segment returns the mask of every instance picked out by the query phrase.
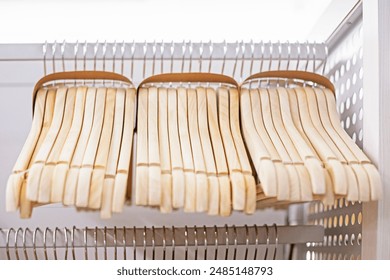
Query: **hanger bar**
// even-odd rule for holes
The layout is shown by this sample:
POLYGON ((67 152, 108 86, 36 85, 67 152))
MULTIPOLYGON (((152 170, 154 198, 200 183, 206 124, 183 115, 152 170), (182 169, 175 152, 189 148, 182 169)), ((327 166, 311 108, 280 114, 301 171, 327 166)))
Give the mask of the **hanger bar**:
MULTIPOLYGON (((212 60, 236 60, 237 54, 237 47, 243 44, 244 56, 242 56, 242 48, 240 48, 240 59, 248 60, 257 59, 263 59, 267 60, 271 58, 275 59, 279 57, 278 51, 279 44, 271 42, 258 42, 254 43, 248 42, 243 43, 239 42, 220 43, 182 42, 155 42, 136 42, 133 48, 134 52, 131 51, 133 44, 132 42, 102 43, 86 43, 82 42, 76 43, 47 43, 46 46, 46 59, 52 60, 54 55, 54 60, 76 60, 83 61, 84 57, 87 60, 109 60, 114 58, 118 60, 122 60, 122 52, 121 47, 124 46, 123 53, 123 60, 161 60, 161 51, 163 60, 190 60, 190 46, 192 49, 192 60, 199 60, 201 57, 205 60, 212 58, 212 60), (156 48, 156 53, 152 50, 156 48), (56 44, 56 48, 52 47, 56 44)), ((43 49, 46 43, 35 43, 36 44, 0 44, 0 61, 42 61, 44 57, 43 49)), ((307 52, 307 45, 311 51, 315 46, 316 50, 316 59, 321 61, 326 58, 325 45, 320 43, 281 43, 282 54, 279 56, 283 60, 301 60, 312 59, 312 54, 307 52), (290 57, 288 53, 288 48, 291 48, 290 57), (297 53, 300 48, 300 54, 297 53)))
MULTIPOLYGON (((7 237, 9 234, 8 246, 9 250, 15 248, 15 237, 17 238, 16 247, 22 249, 23 247, 23 235, 25 235, 25 248, 60 248, 103 247, 105 243, 106 247, 124 246, 123 240, 126 240, 126 246, 133 247, 134 228, 127 228, 124 230, 123 227, 111 228, 98 228, 75 228, 73 240, 72 237, 72 228, 67 228, 67 238, 65 238, 65 228, 57 228, 55 242, 53 236, 56 228, 43 228, 31 229, 27 228, 13 229, 0 229, 0 249, 7 248, 7 237), (35 245, 33 243, 33 234, 36 230, 35 245), (44 233, 46 230, 46 244, 44 238, 44 233), (124 239, 124 231, 126 235, 124 239)), ((164 241, 164 228, 154 228, 154 234, 152 228, 135 228, 135 243, 136 247, 143 247, 145 243, 148 248, 153 245, 157 247, 163 246, 164 242, 167 246, 172 246, 172 237, 176 246, 184 246, 188 241, 188 246, 194 246, 195 242, 200 246, 204 245, 205 235, 203 226, 196 227, 196 234, 194 227, 187 227, 187 234, 185 227, 165 227, 165 242, 164 241)), ((304 244, 308 242, 323 242, 324 228, 320 226, 306 225, 308 226, 277 226, 276 232, 274 226, 271 225, 257 226, 257 232, 258 244, 267 244, 267 229, 269 244, 275 244, 275 240, 280 244, 304 244)), ((223 246, 226 242, 227 236, 229 245, 234 245, 236 241, 238 245, 245 245, 248 239, 250 245, 256 244, 256 230, 255 226, 248 226, 248 234, 245 226, 230 226, 226 227, 206 227, 207 246, 213 246, 217 236, 219 245, 223 246)))

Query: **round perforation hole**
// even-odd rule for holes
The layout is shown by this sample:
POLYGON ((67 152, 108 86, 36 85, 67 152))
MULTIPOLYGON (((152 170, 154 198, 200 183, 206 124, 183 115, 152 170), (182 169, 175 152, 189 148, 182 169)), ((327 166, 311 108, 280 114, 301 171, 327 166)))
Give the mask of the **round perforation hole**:
POLYGON ((352 104, 355 105, 357 100, 357 94, 355 91, 352 96, 352 104))
POLYGON ((344 245, 347 246, 348 246, 349 238, 348 234, 345 234, 344 241, 344 245))
POLYGON ((362 212, 359 212, 358 214, 358 218, 357 221, 358 219, 358 224, 361 225, 362 223, 362 212))
POLYGON ((363 140, 363 131, 364 130, 360 129, 358 138, 360 142, 361 141, 363 140))
POLYGON ((359 117, 358 115, 359 120, 362 120, 363 118, 363 110, 361 107, 359 111, 359 117))
POLYGON ((342 66, 341 64, 340 73, 340 77, 343 77, 345 73, 345 68, 344 63, 342 66))
POLYGON ((345 125, 346 129, 349 129, 350 127, 350 121, 351 123, 349 115, 346 119, 345 125))
POLYGON ((349 59, 346 64, 346 71, 349 71, 351 66, 351 62, 349 59))
POLYGON ((357 57, 356 53, 355 53, 352 58, 352 65, 355 65, 357 61, 357 57))
POLYGON ((353 113, 352 118, 352 124, 355 125, 357 120, 357 116, 356 113, 353 113))
POLYGON ((355 241, 356 239, 355 234, 352 234, 351 237, 350 243, 353 247, 355 245, 355 241))
POLYGON ((352 77, 352 84, 355 85, 357 81, 357 75, 355 72, 352 77))
POLYGON ((362 239, 362 235, 363 234, 359 233, 357 239, 357 243, 360 247, 362 239))
POLYGON ((340 104, 340 113, 343 114, 345 110, 345 104, 346 103, 342 102, 340 104))
POLYGON ((359 79, 363 79, 363 68, 361 67, 359 71, 359 79))
POLYGON ((337 222, 338 220, 336 216, 333 218, 333 227, 336 228, 338 223, 337 222))
POLYGON ((363 100, 363 91, 362 87, 359 91, 359 99, 362 100, 363 100))
POLYGON ((356 219, 356 215, 353 213, 351 216, 351 224, 352 226, 355 225, 356 219))
POLYGON ((340 234, 338 238, 338 246, 342 246, 343 242, 343 236, 340 234))
POLYGON ((349 216, 347 213, 344 218, 344 225, 347 226, 349 225, 349 216))
POLYGON ((345 105, 347 110, 349 110, 351 105, 351 100, 352 99, 348 98, 346 100, 346 105, 345 105))
POLYGON ((332 228, 332 219, 330 216, 328 219, 328 227, 331 228, 332 228))
POLYGON ((339 227, 342 227, 343 225, 343 217, 341 214, 339 217, 339 227))
POLYGON ((340 124, 343 129, 345 128, 345 126, 344 121, 341 121, 340 124))
POLYGON ((357 139, 356 135, 355 131, 354 133, 353 131, 352 138, 355 143, 356 141, 356 137, 357 139))

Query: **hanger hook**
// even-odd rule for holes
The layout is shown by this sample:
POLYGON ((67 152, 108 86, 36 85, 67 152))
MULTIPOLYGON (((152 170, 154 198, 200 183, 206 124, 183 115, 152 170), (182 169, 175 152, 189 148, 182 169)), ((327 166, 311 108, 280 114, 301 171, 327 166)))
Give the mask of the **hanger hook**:
POLYGON ((238 60, 238 54, 240 50, 240 45, 238 41, 236 41, 235 46, 235 60, 232 73, 232 77, 234 78, 236 73, 237 64, 238 60))
POLYGON ((106 69, 106 59, 107 47, 107 43, 105 40, 102 46, 103 54, 103 71, 107 70, 106 69))
POLYGON ((208 242, 207 233, 207 229, 205 225, 203 226, 204 242, 204 260, 207 260, 207 250, 208 242))
POLYGON ((299 42, 296 42, 297 48, 297 59, 296 70, 299 70, 300 59, 301 53, 301 47, 299 42))
POLYGON ((269 244, 270 241, 269 236, 269 229, 267 224, 264 225, 264 226, 266 230, 266 249, 265 253, 264 260, 267 260, 268 256, 269 244))
POLYGON ((65 226, 64 228, 64 237, 65 247, 64 260, 67 260, 68 256, 68 230, 65 226))
POLYGON ((273 260, 276 260, 277 253, 278 243, 279 242, 278 237, 278 232, 277 225, 274 223, 273 225, 275 233, 275 247, 273 256, 273 260))
POLYGON ((306 50, 306 58, 305 71, 309 70, 308 69, 308 66, 310 58, 310 49, 309 42, 307 41, 305 42, 306 50))
POLYGON ((187 72, 192 72, 192 67, 193 51, 193 45, 191 41, 192 40, 190 40, 188 45, 190 57, 189 64, 189 71, 187 72))
POLYGON ((88 247, 87 249, 88 245, 88 227, 85 227, 84 230, 84 235, 83 233, 84 237, 83 239, 84 243, 84 259, 87 260, 88 260, 88 247))
POLYGON ((134 77, 134 75, 133 77, 134 67, 134 63, 135 47, 135 42, 134 39, 130 48, 131 58, 131 66, 130 77, 132 81, 134 77))
POLYGON ((233 260, 236 260, 237 258, 237 248, 238 242, 237 238, 238 239, 236 226, 234 225, 233 224, 234 240, 234 247, 233 256, 233 260))
POLYGON ((184 71, 185 56, 187 48, 187 45, 183 39, 182 45, 181 43, 182 53, 182 58, 181 73, 185 72, 184 71))
POLYGON ((221 72, 222 76, 224 73, 226 60, 227 50, 227 44, 225 40, 223 42, 223 60, 221 72))
POLYGON ((136 228, 137 227, 133 226, 133 236, 132 240, 133 246, 133 260, 136 260, 137 259, 136 254, 136 228))
MULTIPOLYGON (((268 71, 271 71, 273 59, 273 46, 271 41, 269 41, 269 47, 270 59, 269 64, 268 71)), ((271 79, 267 78, 267 87, 271 86, 270 85, 270 80, 271 79)))
POLYGON ((42 47, 43 55, 43 60, 44 72, 44 76, 48 75, 47 74, 47 69, 46 62, 47 54, 48 44, 46 40, 42 47))
POLYGON ((123 242, 123 259, 126 260, 127 260, 126 246, 127 242, 126 237, 127 239, 126 235, 127 237, 126 232, 126 228, 127 227, 123 226, 123 240, 122 238, 123 242))
POLYGON ((325 52, 325 58, 323 62, 322 76, 323 75, 325 75, 326 65, 328 57, 328 47, 326 43, 323 43, 325 47, 324 46, 325 52))
POLYGON ((98 227, 96 226, 94 230, 94 246, 95 260, 96 260, 100 259, 98 257, 98 243, 97 245, 98 241, 98 227))
POLYGON ((203 60, 202 62, 204 50, 204 45, 203 41, 200 42, 199 51, 199 72, 202 72, 202 68, 203 60))
POLYGON ((253 71, 254 55, 255 48, 255 44, 254 44, 253 40, 250 41, 251 57, 250 67, 250 71, 249 75, 252 75, 253 71))
POLYGON ((34 256, 35 260, 39 260, 38 259, 36 248, 36 236, 38 231, 39 231, 41 232, 40 228, 37 227, 34 231, 33 234, 32 238, 33 248, 34 256))
POLYGON ((57 46, 57 41, 53 41, 55 42, 52 45, 52 65, 53 73, 55 73, 56 72, 55 57, 57 46))
POLYGON ((22 228, 18 228, 15 233, 14 238, 14 249, 17 261, 18 260, 20 260, 18 249, 18 242, 19 232, 21 231, 23 234, 23 230, 22 228))
POLYGON ((225 260, 228 260, 229 248, 230 250, 229 245, 229 230, 227 225, 226 223, 224 227, 225 231, 225 260))
POLYGON ((262 72, 263 68, 264 61, 265 45, 262 39, 260 43, 261 45, 260 49, 259 47, 261 53, 260 64, 260 68, 259 72, 262 72))
POLYGON ((155 260, 155 229, 153 225, 152 228, 152 260, 155 260))
POLYGON ((243 77, 243 73, 245 62, 245 45, 243 41, 241 41, 241 50, 242 54, 241 59, 241 63, 240 78, 239 80, 241 84, 243 77))
POLYGON ((143 231, 143 259, 146 260, 146 254, 147 256, 146 248, 147 244, 146 237, 147 232, 146 234, 147 229, 146 226, 144 226, 143 231))
POLYGON ((166 228, 167 227, 163 226, 163 237, 162 241, 163 249, 163 258, 161 259, 166 260, 166 228))
POLYGON ((117 228, 118 227, 114 226, 113 235, 114 252, 114 260, 117 260, 117 228))
POLYGON ((194 225, 194 243, 195 251, 195 255, 194 259, 197 260, 198 258, 198 231, 196 225, 194 225))
POLYGON ((290 65, 291 53, 291 45, 289 41, 287 41, 287 55, 288 55, 287 59, 287 63, 286 70, 289 70, 290 65))
POLYGON ((124 72, 124 58, 126 46, 124 41, 122 41, 121 48, 120 47, 121 53, 121 68, 120 72, 122 76, 124 72))
POLYGON ((164 71, 164 57, 165 45, 163 40, 162 39, 160 46, 160 52, 161 56, 160 65, 160 73, 161 75, 164 71))
POLYGON ((146 75, 146 64, 147 48, 147 43, 145 40, 143 47, 143 69, 142 80, 145 79, 146 75))
POLYGON ((63 72, 66 71, 65 68, 65 61, 64 57, 66 42, 65 39, 61 45, 61 52, 62 66, 62 70, 63 72))
POLYGON ((85 72, 86 68, 86 58, 87 50, 88 44, 87 46, 87 41, 85 41, 83 47, 83 69, 85 72))
POLYGON ((47 234, 49 230, 49 229, 50 228, 46 227, 44 232, 43 235, 43 244, 44 252, 45 260, 48 260, 47 247, 47 234))
POLYGON ((277 68, 279 72, 281 69, 281 65, 282 49, 282 45, 280 41, 278 41, 278 64, 277 68))
POLYGON ((106 225, 103 229, 103 244, 104 256, 104 260, 107 260, 107 228, 106 225))
POLYGON ((77 61, 77 57, 79 49, 79 43, 77 40, 74 46, 74 68, 76 72, 78 68, 77 61))
POLYGON ((97 54, 99 47, 99 41, 96 41, 95 45, 94 46, 94 63, 93 70, 96 71, 97 69, 97 54))
POLYGON ((171 248, 172 246, 172 260, 175 260, 175 228, 176 227, 172 226, 172 241, 171 246, 172 244, 171 248))
POLYGON ((53 240, 53 245, 54 259, 57 260, 58 260, 57 249, 57 233, 59 230, 59 229, 57 226, 54 230, 52 238, 53 240))
POLYGON ((253 259, 256 260, 257 260, 258 247, 259 243, 258 228, 256 224, 254 224, 255 232, 255 250, 253 259))
POLYGON ((156 74, 155 73, 155 63, 156 55, 157 47, 155 39, 152 45, 152 54, 153 52, 152 56, 153 54, 152 59, 152 75, 156 74))
POLYGON ((218 258, 218 229, 216 225, 214 227, 214 235, 215 241, 214 239, 215 251, 215 255, 214 259, 217 260, 218 258))
POLYGON ((208 44, 209 46, 209 55, 210 53, 209 59, 209 63, 208 72, 211 73, 213 59, 213 55, 214 45, 210 40, 208 44))
POLYGON ((174 43, 175 42, 171 41, 170 48, 170 56, 171 60, 170 67, 170 73, 173 73, 174 61, 174 49, 175 51, 174 43))
POLYGON ((112 51, 113 55, 112 60, 112 72, 115 72, 116 66, 115 68, 116 64, 116 56, 117 48, 117 44, 116 39, 112 45, 112 51))
POLYGON ((23 231, 22 241, 23 243, 23 248, 24 256, 26 260, 29 260, 28 253, 27 254, 26 239, 27 232, 28 230, 31 234, 31 229, 30 231, 29 227, 26 227, 23 231))
POLYGON ((6 249, 7 259, 10 260, 11 260, 10 255, 9 247, 10 235, 11 232, 15 233, 15 230, 12 228, 10 228, 7 232, 6 240, 7 238, 6 245, 6 249))
POLYGON ((313 57, 313 73, 317 72, 316 71, 316 48, 317 44, 315 41, 313 47, 312 45, 313 57))
POLYGON ((185 246, 185 260, 188 260, 188 227, 186 226, 185 225, 184 234, 185 240, 184 238, 185 246))
POLYGON ((75 238, 75 232, 76 228, 77 227, 73 226, 71 234, 72 251, 72 256, 73 260, 77 259, 75 257, 75 242, 74 244, 75 238))
POLYGON ((249 230, 247 225, 245 223, 245 231, 246 237, 245 246, 246 244, 245 251, 244 260, 247 260, 248 259, 249 243, 249 230))

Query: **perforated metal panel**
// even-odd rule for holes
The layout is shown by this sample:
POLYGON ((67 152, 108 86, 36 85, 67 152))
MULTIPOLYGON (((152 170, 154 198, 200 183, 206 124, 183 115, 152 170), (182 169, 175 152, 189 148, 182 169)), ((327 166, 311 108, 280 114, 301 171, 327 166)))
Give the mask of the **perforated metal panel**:
MULTIPOLYGON (((332 50, 327 61, 327 66, 326 71, 327 75, 334 84, 336 88, 336 94, 337 104, 342 126, 357 144, 357 145, 362 148, 363 134, 362 128, 363 118, 363 64, 362 33, 362 19, 361 18, 353 24, 347 33, 332 50)), ((363 220, 361 203, 349 203, 343 199, 338 199, 332 207, 324 207, 321 202, 314 202, 309 205, 309 223, 314 224, 323 225, 325 229, 324 241, 321 243, 313 243, 307 244, 306 259, 361 259, 361 253, 362 227, 363 220)))

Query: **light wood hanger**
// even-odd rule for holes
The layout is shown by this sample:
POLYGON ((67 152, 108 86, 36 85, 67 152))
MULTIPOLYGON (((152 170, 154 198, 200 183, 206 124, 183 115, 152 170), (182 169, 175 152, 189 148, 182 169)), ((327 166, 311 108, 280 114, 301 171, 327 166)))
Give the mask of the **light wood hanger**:
POLYGON ((291 106, 289 90, 282 87, 277 88, 280 105, 281 117, 282 117, 285 129, 286 129, 300 156, 303 160, 305 166, 310 176, 312 191, 313 195, 324 195, 326 191, 325 180, 325 176, 321 161, 318 159, 317 155, 307 143, 307 142, 303 136, 303 130, 299 119, 298 106, 291 106), (294 116, 298 119, 294 123, 293 116, 294 116), (294 108, 295 112, 293 113, 294 108))
POLYGON ((334 129, 331 123, 327 107, 326 98, 324 95, 322 90, 318 88, 314 88, 313 91, 309 91, 308 98, 316 100, 320 117, 324 128, 339 149, 341 153, 346 161, 344 167, 346 171, 348 182, 348 192, 346 198, 350 201, 359 201, 359 193, 364 194, 362 198, 366 197, 366 201, 369 200, 369 190, 365 186, 369 185, 368 177, 364 170, 357 161, 357 160, 342 139, 334 129))
POLYGON ((254 165, 256 169, 257 175, 260 181, 262 189, 267 197, 276 197, 278 193, 278 183, 279 178, 275 164, 274 159, 267 149, 265 144, 260 136, 256 131, 254 120, 255 116, 252 107, 251 96, 257 94, 257 89, 249 90, 245 88, 241 88, 240 101, 241 122, 244 138, 246 143, 254 165))
POLYGON ((172 204, 173 208, 180 208, 184 207, 185 201, 185 191, 186 185, 183 165, 183 161, 181 149, 179 136, 178 119, 178 105, 177 94, 176 89, 172 88, 168 88, 168 125, 169 143, 170 153, 172 168, 172 204))
POLYGON ((208 191, 209 189, 206 169, 204 156, 199 132, 198 115, 197 92, 194 88, 187 88, 188 108, 188 117, 189 133, 191 142, 191 146, 193 153, 193 157, 196 180, 196 212, 203 212, 208 211, 208 191))
MULTIPOLYGON (((270 155, 276 172, 275 191, 278 200, 287 200, 290 198, 285 195, 286 191, 290 189, 290 183, 287 170, 281 159, 279 154, 270 138, 268 133, 264 125, 263 118, 261 111, 261 102, 259 94, 258 89, 250 89, 250 97, 251 109, 254 127, 254 133, 257 133, 270 155)), ((265 192, 265 197, 270 196, 265 192)))
POLYGON ((148 205, 148 188, 149 184, 148 182, 149 178, 148 159, 148 132, 147 128, 148 112, 148 92, 146 88, 139 88, 138 95, 138 100, 137 133, 137 156, 136 163, 137 161, 136 172, 136 194, 135 198, 136 202, 136 205, 148 205))
POLYGON ((188 114, 187 91, 184 87, 180 87, 177 91, 178 101, 178 121, 179 129, 180 143, 183 161, 185 180, 185 198, 184 211, 189 212, 195 212, 196 208, 196 179, 193 160, 193 155, 189 135, 188 114))
POLYGON ((127 88, 125 96, 125 111, 123 133, 121 144, 120 153, 120 157, 118 163, 115 179, 114 189, 113 193, 112 212, 117 213, 122 212, 123 208, 126 198, 126 194, 129 178, 131 178, 131 174, 129 174, 131 159, 133 143, 133 137, 135 120, 136 106, 136 92, 135 88, 127 88))
POLYGON ((164 213, 168 213, 172 212, 172 172, 170 144, 170 139, 168 133, 168 92, 167 88, 158 88, 158 105, 159 103, 158 112, 158 128, 159 140, 160 144, 159 149, 161 165, 161 200, 160 211, 164 213))
MULTIPOLYGON (((48 90, 47 92, 44 112, 44 116, 42 128, 38 141, 35 148, 28 168, 30 169, 32 164, 35 162, 35 159, 42 145, 45 140, 52 123, 54 111, 55 98, 56 98, 54 90, 48 90)), ((28 178, 23 181, 20 196, 20 218, 30 218, 32 213, 33 203, 32 201, 28 199, 27 194, 28 188, 27 182, 28 178)))
POLYGON ((78 178, 75 203, 76 207, 86 207, 88 206, 92 174, 101 135, 103 124, 103 119, 105 112, 106 94, 107 88, 98 88, 96 95, 95 107, 93 121, 91 132, 86 148, 80 169, 78 178))
POLYGON ((197 91, 198 118, 199 130, 200 138, 205 162, 205 166, 207 171, 208 188, 208 215, 219 215, 219 184, 217 174, 216 165, 215 167, 216 162, 214 156, 208 124, 207 107, 207 102, 206 89, 203 87, 197 87, 196 91, 197 91))
POLYGON ((85 105, 85 109, 84 116, 82 122, 82 127, 75 151, 73 156, 69 170, 67 174, 66 179, 63 201, 63 204, 67 206, 75 204, 76 196, 77 185, 79 172, 91 132, 93 122, 95 105, 96 95, 96 88, 91 87, 87 89, 85 105))
POLYGON ((242 172, 241 165, 230 128, 229 96, 229 92, 227 88, 223 87, 219 87, 217 90, 218 96, 218 105, 219 121, 223 143, 227 160, 229 171, 232 188, 232 205, 234 210, 245 210, 246 194, 246 188, 245 179, 242 172))
POLYGON ((53 89, 48 90, 55 93, 55 101, 52 122, 45 139, 41 146, 31 167, 30 170, 27 182, 27 198, 32 201, 40 202, 39 192, 40 182, 42 171, 45 164, 54 145, 62 124, 66 98, 67 88, 63 87, 58 89, 59 90, 53 89))
POLYGON ((229 177, 229 171, 227 162, 227 158, 222 139, 218 118, 217 96, 216 91, 212 88, 206 88, 207 104, 207 109, 209 129, 211 137, 211 141, 214 153, 219 184, 219 200, 220 204, 219 209, 219 214, 222 216, 229 216, 231 213, 232 196, 231 195, 231 183, 229 177))
POLYGON ((158 115, 158 93, 156 87, 150 87, 148 90, 148 119, 147 117, 148 125, 148 151, 149 155, 148 157, 149 169, 148 192, 148 205, 153 206, 160 206, 161 202, 161 174, 160 157, 159 146, 158 115))
POLYGON ((125 94, 126 92, 124 88, 118 88, 116 90, 115 113, 109 153, 107 163, 103 187, 102 200, 100 215, 102 219, 110 218, 112 214, 112 208, 113 194, 115 182, 115 178, 119 157, 122 138, 124 120, 125 102, 125 94))
POLYGON ((87 87, 77 87, 76 98, 74 112, 71 127, 66 140, 63 147, 56 166, 55 167, 53 173, 52 182, 51 201, 54 203, 63 201, 63 197, 68 170, 74 154, 81 131, 84 113, 86 95, 87 87))
POLYGON ((302 87, 298 87, 294 89, 296 94, 299 106, 299 111, 302 125, 305 133, 315 148, 324 164, 326 169, 329 170, 332 179, 334 192, 338 195, 347 195, 347 180, 346 176, 345 171, 342 164, 322 137, 322 135, 318 132, 313 123, 310 113, 305 91, 302 87))
POLYGON ((282 177, 278 177, 278 200, 285 200, 300 201, 300 190, 298 174, 295 169, 292 163, 290 156, 286 150, 276 131, 275 127, 273 123, 271 111, 269 98, 267 90, 263 88, 259 88, 258 91, 261 109, 257 117, 261 116, 259 120, 260 124, 262 121, 264 124, 265 131, 261 133, 267 132, 269 136, 271 141, 279 155, 281 160, 287 171, 287 176, 282 173, 282 177))
POLYGON ((29 167, 30 163, 33 159, 32 156, 37 148, 37 144, 39 139, 44 121, 45 109, 47 90, 45 89, 40 89, 37 94, 36 100, 34 106, 34 115, 32 123, 32 127, 14 166, 11 174, 7 182, 6 193, 6 211, 15 211, 19 208, 20 204, 20 194, 23 182, 25 179, 27 170, 29 167))
POLYGON ((44 166, 42 172, 40 181, 39 192, 39 202, 44 203, 48 203, 50 202, 52 183, 52 178, 54 169, 60 155, 61 151, 70 129, 73 117, 76 91, 76 88, 70 88, 67 92, 64 112, 62 124, 54 145, 51 151, 47 161, 44 166))
MULTIPOLYGON (((282 112, 278 90, 279 87, 275 88, 268 88, 268 94, 270 105, 272 119, 277 133, 286 150, 290 157, 298 179, 296 184, 299 186, 299 193, 294 195, 290 192, 290 200, 295 201, 310 201, 313 199, 311 182, 309 173, 298 151, 286 129, 286 125, 283 120, 282 116, 282 112)), ((291 184, 291 191, 294 190, 293 184, 291 184)), ((325 178, 323 178, 323 185, 325 185, 325 178)))
POLYGON ((382 187, 380 175, 377 169, 363 152, 354 142, 349 136, 342 128, 340 124, 336 108, 336 104, 335 102, 334 95, 326 89, 324 89, 330 119, 333 127, 358 160, 363 166, 367 173, 370 183, 370 200, 379 200, 382 196, 382 187))
POLYGON ((240 123, 239 116, 240 116, 239 109, 239 93, 236 88, 232 88, 229 90, 230 104, 230 125, 233 138, 238 155, 241 166, 244 175, 246 190, 245 213, 250 214, 254 213, 256 209, 256 182, 252 173, 252 168, 249 161, 248 156, 243 140, 241 133, 240 123))
POLYGON ((105 174, 109 152, 113 130, 115 109, 116 97, 116 88, 108 88, 106 94, 106 100, 102 130, 98 147, 96 157, 93 168, 90 186, 90 191, 89 195, 88 208, 97 210, 101 208, 102 202, 102 197, 105 174))

